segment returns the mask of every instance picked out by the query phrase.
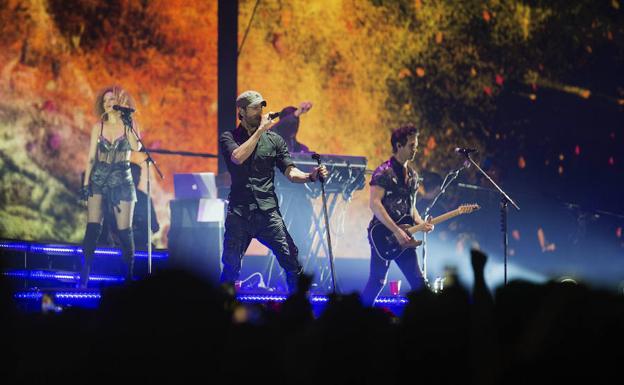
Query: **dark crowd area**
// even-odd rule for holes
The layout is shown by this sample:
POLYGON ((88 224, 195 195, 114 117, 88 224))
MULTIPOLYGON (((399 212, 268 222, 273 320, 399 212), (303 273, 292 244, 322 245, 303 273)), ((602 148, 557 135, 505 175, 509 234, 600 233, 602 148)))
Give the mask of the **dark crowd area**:
POLYGON ((332 296, 321 315, 315 317, 307 295, 311 279, 304 276, 299 283, 299 291, 282 303, 257 305, 241 304, 234 299, 232 288, 213 286, 193 275, 179 270, 165 271, 125 286, 105 289, 98 309, 67 308, 60 312, 21 312, 13 302, 11 286, 3 280, 1 306, 3 359, 0 371, 5 384, 144 382, 226 384, 270 383, 299 384, 487 384, 581 383, 588 384, 618 383, 624 358, 624 296, 572 282, 537 284, 515 280, 493 291, 485 285, 483 272, 488 256, 474 249, 471 254, 475 280, 470 290, 453 280, 439 293, 424 290, 408 294, 409 301, 400 317, 387 309, 363 307, 357 294, 332 296))

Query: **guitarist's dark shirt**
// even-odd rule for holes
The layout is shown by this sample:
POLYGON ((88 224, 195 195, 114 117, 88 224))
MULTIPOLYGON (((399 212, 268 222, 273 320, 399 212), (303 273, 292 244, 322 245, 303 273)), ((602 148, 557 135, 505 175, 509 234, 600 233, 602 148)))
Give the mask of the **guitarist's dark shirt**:
MULTIPOLYGON (((384 188, 385 192, 382 202, 384 207, 390 216, 395 222, 405 215, 410 215, 412 204, 412 198, 415 192, 413 187, 405 183, 404 168, 393 156, 374 170, 370 183, 371 186, 378 186, 384 188)), ((373 214, 373 218, 369 224, 369 228, 380 222, 373 214)))

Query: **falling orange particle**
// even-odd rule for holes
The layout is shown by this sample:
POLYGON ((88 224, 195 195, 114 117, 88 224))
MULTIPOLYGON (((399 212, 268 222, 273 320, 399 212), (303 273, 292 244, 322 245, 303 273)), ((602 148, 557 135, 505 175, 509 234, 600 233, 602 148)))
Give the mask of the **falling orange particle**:
POLYGON ((488 12, 490 11, 484 10, 482 14, 482 16, 484 20, 484 21, 489 22, 491 19, 491 14, 488 12))
POLYGON ((542 228, 538 228, 537 235, 538 239, 542 252, 551 252, 556 250, 556 245, 547 241, 545 234, 542 228))
POLYGON ((586 51, 591 54, 593 52, 592 47, 588 45, 587 47, 586 45, 586 51))
POLYGON ((430 136, 427 142, 427 149, 434 150, 437 145, 437 143, 434 137, 432 136, 430 136))
POLYGON ((512 233, 512 237, 517 241, 519 241, 521 237, 520 238, 520 234, 519 230, 513 230, 512 233))
POLYGON ((591 91, 589 90, 583 90, 578 94, 583 98, 588 99, 591 95, 591 91))
POLYGON ((624 105, 624 99, 618 99, 617 103, 620 105, 624 105))
POLYGON ((580 151, 580 147, 581 146, 577 145, 576 144, 574 152, 576 156, 580 155, 581 149, 580 151))
POLYGON ((443 41, 443 33, 441 32, 437 32, 436 35, 435 40, 437 44, 441 44, 443 41))
POLYGON ((526 162, 523 156, 520 156, 518 159, 518 166, 520 169, 524 169, 526 166, 526 162))
POLYGON ((417 76, 422 78, 423 77, 425 76, 425 72, 424 68, 421 67, 417 67, 416 72, 417 76))
POLYGON ((558 172, 561 176, 562 175, 564 170, 563 167, 564 166, 559 166, 558 168, 558 172))
POLYGON ((564 154, 560 153, 562 154, 559 154, 559 160, 562 161, 566 158, 565 157, 564 154))
POLYGON ((473 77, 475 77, 477 74, 477 70, 473 67, 471 67, 470 71, 470 75, 473 77))
POLYGON ((606 37, 607 35, 607 39, 611 41, 613 40, 613 35, 611 31, 608 31, 606 37))
POLYGON ((414 4, 415 9, 419 9, 418 10, 422 8, 422 0, 415 0, 414 3, 414 4))
POLYGON ((532 101, 535 101, 537 98, 536 94, 532 93, 529 95, 529 99, 532 101))
POLYGON ((544 232, 542 228, 538 228, 537 234, 538 240, 543 250, 545 243, 545 237, 544 232))
POLYGON ((401 79, 411 76, 411 71, 407 68, 402 68, 399 72, 398 76, 400 80, 401 79))
POLYGON ((282 25, 286 28, 290 26, 292 18, 292 12, 288 10, 284 10, 282 13, 281 17, 282 25))

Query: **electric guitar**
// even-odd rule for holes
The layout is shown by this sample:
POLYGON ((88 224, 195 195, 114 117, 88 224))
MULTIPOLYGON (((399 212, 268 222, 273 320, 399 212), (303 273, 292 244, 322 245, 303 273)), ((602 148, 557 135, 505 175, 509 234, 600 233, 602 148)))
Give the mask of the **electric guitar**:
MULTIPOLYGON (((373 246, 379 257, 385 260, 394 260, 403 254, 407 249, 417 247, 421 245, 422 241, 415 240, 402 247, 392 232, 386 226, 381 223, 377 223, 369 229, 369 238, 373 246)), ((464 214, 468 214, 480 209, 480 206, 476 204, 464 204, 453 210, 432 219, 428 222, 434 225, 464 214)), ((405 215, 396 222, 410 237, 416 232, 421 231, 425 228, 425 224, 414 225, 414 222, 410 215, 405 215)))

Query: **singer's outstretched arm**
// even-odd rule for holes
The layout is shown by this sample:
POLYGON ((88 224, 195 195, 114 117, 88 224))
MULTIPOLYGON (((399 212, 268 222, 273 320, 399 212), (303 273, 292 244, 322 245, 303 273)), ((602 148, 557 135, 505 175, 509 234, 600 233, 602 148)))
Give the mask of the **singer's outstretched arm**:
POLYGON ((304 172, 296 167, 293 163, 287 146, 283 138, 277 135, 276 140, 276 165, 291 182, 296 183, 316 182, 320 176, 327 179, 328 171, 324 165, 314 168, 311 173, 304 172))
POLYGON ((319 179, 319 173, 325 178, 328 176, 327 171, 324 165, 315 168, 311 173, 304 172, 293 166, 290 167, 286 170, 285 175, 291 182, 296 183, 301 183, 314 182, 319 179))

